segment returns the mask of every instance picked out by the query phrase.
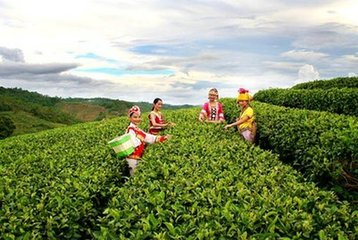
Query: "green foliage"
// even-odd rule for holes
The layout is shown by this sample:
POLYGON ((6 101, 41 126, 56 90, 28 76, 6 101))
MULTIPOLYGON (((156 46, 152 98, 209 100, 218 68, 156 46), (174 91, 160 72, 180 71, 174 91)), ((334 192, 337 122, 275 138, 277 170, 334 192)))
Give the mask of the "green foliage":
POLYGON ((358 88, 358 77, 339 77, 334 79, 326 80, 317 80, 298 84, 292 87, 294 89, 320 89, 341 88, 358 88))
POLYGON ((12 119, 16 127, 14 131, 11 136, 15 136, 23 134, 32 133, 33 133, 49 129, 66 126, 65 124, 55 123, 41 119, 27 112, 17 110, 17 111, 4 112, 0 113, 1 116, 6 116, 12 119))
POLYGON ((3 99, 0 99, 0 112, 9 111, 13 110, 12 109, 11 105, 7 103, 8 102, 3 99))
POLYGON ((128 109, 132 106, 132 103, 130 102, 125 101, 121 100, 115 100, 103 98, 94 98, 90 99, 84 98, 67 98, 69 99, 64 99, 64 102, 75 103, 84 103, 98 105, 106 108, 108 112, 114 112, 118 115, 122 116, 127 114, 128 109))
MULTIPOLYGON (((347 194, 348 199, 352 197, 357 198, 356 192, 358 188, 357 182, 358 176, 357 168, 358 164, 358 118, 322 112, 303 110, 291 109, 258 102, 253 103, 258 125, 258 142, 261 148, 269 149, 278 154, 282 160, 291 164, 301 171, 309 180, 313 180, 331 188, 341 194, 347 194), (354 190, 350 193, 346 190, 354 190)), ((232 119, 239 115, 234 99, 224 99, 223 101, 227 110, 228 119, 232 119)))
POLYGON ((64 128, 60 128, 35 134, 22 135, 0 141, 0 239, 89 239, 97 218, 101 214, 111 194, 111 189, 121 184, 122 171, 125 162, 113 158, 107 145, 107 141, 116 136, 119 129, 124 129, 128 123, 123 119, 114 119, 110 121, 104 121, 64 128))
MULTIPOLYGON (((0 141, 0 239, 210 239, 356 239, 358 235, 358 217, 347 202, 340 202, 334 193, 320 190, 312 183, 306 182, 302 175, 289 166, 282 164, 276 155, 244 142, 235 131, 224 130, 223 125, 199 124, 197 118, 200 108, 195 108, 188 110, 165 111, 166 118, 178 124, 165 132, 174 136, 169 141, 148 146, 135 174, 124 185, 122 179, 125 162, 112 157, 107 142, 123 132, 129 123, 126 117, 78 125, 14 137, 0 141)), ((147 126, 149 122, 143 121, 142 126, 147 126)), ((229 103, 225 109, 230 109, 229 103)))
POLYGON ((31 92, 20 88, 6 88, 0 87, 0 96, 3 97, 5 96, 20 100, 21 102, 37 104, 44 106, 53 107, 57 103, 61 101, 61 99, 62 98, 45 96, 35 92, 31 92))
POLYGON ((70 124, 78 123, 80 122, 70 115, 52 108, 48 107, 39 106, 33 105, 30 110, 30 111, 33 115, 45 120, 57 123, 70 124))
POLYGON ((15 88, 16 89, 8 89, 0 87, 0 102, 2 115, 6 115, 11 118, 17 130, 13 132, 13 135, 17 135, 26 133, 39 131, 61 126, 77 123, 80 122, 70 115, 63 112, 56 108, 54 105, 62 100, 58 98, 51 98, 37 93, 15 88))
POLYGON ((223 125, 200 124, 196 121, 200 108, 189 110, 181 110, 165 114, 171 119, 175 119, 176 127, 166 130, 166 133, 174 135, 170 141, 148 147, 147 151, 135 174, 126 184, 115 191, 103 218, 95 235, 96 239, 320 239, 337 239, 357 239, 357 213, 352 211, 347 203, 341 203, 333 193, 320 190, 313 184, 304 182, 302 176, 290 167, 281 163, 275 155, 244 142, 236 132, 223 130, 223 125))
POLYGON ((3 139, 7 137, 11 136, 11 135, 16 128, 13 122, 9 117, 3 116, 0 115, 0 139, 3 139))
POLYGON ((329 89, 320 89, 306 90, 284 89, 274 89, 262 90, 258 92, 254 95, 255 100, 281 106, 314 110, 331 112, 339 114, 344 114, 349 115, 358 116, 358 88, 344 88, 340 89, 336 88, 329 89))

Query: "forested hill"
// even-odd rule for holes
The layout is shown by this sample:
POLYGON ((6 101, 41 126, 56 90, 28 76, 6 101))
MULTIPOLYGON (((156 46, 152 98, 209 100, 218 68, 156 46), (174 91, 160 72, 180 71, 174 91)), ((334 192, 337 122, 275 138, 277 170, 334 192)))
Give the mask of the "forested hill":
MULTIPOLYGON (((40 94, 36 92, 32 92, 18 88, 8 88, 0 87, 0 139, 10 136, 36 132, 43 130, 69 125, 76 123, 94 121, 112 117, 125 115, 128 109, 134 104, 140 106, 143 112, 151 110, 152 104, 147 102, 132 102, 103 98, 68 98, 52 97, 40 94)), ((190 105, 172 105, 166 104, 164 109, 176 109, 190 107, 190 105)))

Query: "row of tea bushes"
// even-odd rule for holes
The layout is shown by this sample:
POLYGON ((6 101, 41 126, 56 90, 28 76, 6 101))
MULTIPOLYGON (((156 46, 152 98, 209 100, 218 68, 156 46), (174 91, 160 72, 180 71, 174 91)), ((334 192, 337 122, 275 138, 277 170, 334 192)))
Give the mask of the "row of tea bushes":
POLYGON ((125 162, 113 158, 107 145, 107 141, 116 136, 119 131, 123 131, 128 123, 123 118, 106 121, 78 125, 46 131, 35 134, 23 135, 6 139, 0 142, 0 239, 81 239, 90 238, 97 219, 102 213, 107 203, 112 188, 121 183, 122 171, 125 162))
MULTIPOLYGON (((256 115, 258 127, 258 142, 259 146, 265 149, 269 149, 279 154, 281 159, 286 162, 291 164, 303 172, 308 179, 316 181, 334 188, 338 192, 342 194, 348 194, 347 197, 357 198, 358 180, 358 119, 355 117, 350 117, 324 112, 306 110, 292 109, 258 102, 254 102, 253 105, 256 115), (345 190, 353 190, 349 193, 345 190)), ((239 112, 234 99, 224 99, 224 101, 228 121, 232 123, 239 114, 239 112)))
POLYGON ((285 89, 274 89, 262 90, 258 92, 254 95, 255 100, 281 106, 313 110, 322 111, 326 111, 339 114, 344 114, 349 115, 358 116, 358 88, 344 88, 340 89, 336 88, 332 88, 330 89, 319 89, 307 90, 285 89))
POLYGON ((166 132, 173 135, 170 141, 152 146, 148 149, 134 176, 122 187, 118 188, 108 206, 95 235, 96 239, 323 239, 356 239, 358 235, 358 213, 351 210, 347 202, 340 202, 333 193, 320 190, 312 183, 305 182, 302 176, 292 168, 279 161, 276 155, 245 143, 236 132, 223 130, 223 125, 200 124, 197 120, 199 109, 167 112, 166 117, 178 124, 166 132))
POLYGON ((341 88, 358 88, 358 77, 339 77, 334 79, 326 80, 317 80, 308 82, 300 83, 292 87, 294 89, 320 89, 341 88))

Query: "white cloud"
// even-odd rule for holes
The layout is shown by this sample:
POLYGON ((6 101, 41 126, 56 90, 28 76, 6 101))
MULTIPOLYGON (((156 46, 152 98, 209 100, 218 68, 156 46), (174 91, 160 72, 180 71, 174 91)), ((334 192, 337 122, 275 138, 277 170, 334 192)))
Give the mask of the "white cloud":
POLYGON ((358 44, 356 40, 358 36, 356 16, 350 9, 356 9, 357 5, 354 1, 322 0, 316 1, 302 0, 296 1, 230 0, 205 2, 196 0, 168 1, 155 0, 151 1, 97 0, 57 1, 35 0, 31 1, 15 0, 1 1, 0 26, 1 30, 0 45, 0 83, 7 86, 28 87, 32 90, 40 89, 47 95, 55 94, 72 95, 91 97, 114 97, 126 100, 137 100, 150 101, 160 93, 170 103, 199 103, 206 95, 208 86, 212 83, 222 89, 222 96, 235 94, 238 87, 242 86, 254 91, 270 87, 282 87, 291 86, 297 78, 298 68, 300 81, 322 76, 334 77, 356 71, 358 44), (88 71, 83 70, 106 68, 142 72, 137 75, 117 75, 112 73, 88 71), (174 73, 169 76, 145 74, 155 70, 167 70, 174 73), (8 61, 19 63, 9 66, 8 61), (92 54, 97 57, 81 57, 92 54), (320 73, 315 68, 320 69, 320 73))
POLYGON ((303 49, 299 50, 292 50, 282 53, 281 56, 289 58, 296 60, 311 61, 317 61, 328 56, 328 54, 323 53, 319 52, 311 51, 303 49))
POLYGON ((357 67, 358 61, 358 55, 357 53, 353 55, 346 55, 342 56, 342 58, 343 60, 352 64, 355 64, 357 67))
POLYGON ((358 26, 358 17, 357 12, 358 6, 358 2, 354 0, 346 0, 343 5, 341 2, 342 1, 335 1, 331 6, 332 10, 333 8, 336 14, 335 17, 339 19, 340 22, 353 25, 358 26))
POLYGON ((300 83, 309 81, 316 80, 320 78, 320 74, 319 73, 314 67, 314 66, 307 64, 305 64, 299 69, 298 74, 298 78, 296 82, 294 83, 300 83))

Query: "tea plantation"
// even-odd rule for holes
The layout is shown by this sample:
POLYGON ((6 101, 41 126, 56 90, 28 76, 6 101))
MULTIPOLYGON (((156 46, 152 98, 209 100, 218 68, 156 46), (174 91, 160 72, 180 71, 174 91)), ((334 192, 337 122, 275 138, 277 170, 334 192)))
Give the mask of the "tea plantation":
MULTIPOLYGON (((307 175, 282 162, 278 155, 244 142, 235 130, 223 130, 223 125, 198 124, 197 119, 199 108, 164 112, 167 119, 176 123, 175 127, 165 131, 173 136, 169 141, 147 147, 145 155, 134 176, 125 181, 125 161, 113 158, 106 142, 123 133, 128 123, 125 117, 78 125, 10 138, 0 141, 0 239, 358 239, 358 213, 351 202, 339 200, 335 192, 323 190, 312 181, 320 176, 314 167, 319 164, 330 168, 331 156, 339 155, 339 148, 327 156, 322 153, 324 162, 303 160, 302 167, 308 170, 307 175)), ((279 132, 271 138, 269 130, 272 126, 259 119, 259 126, 263 129, 259 138, 269 139, 265 145, 278 149, 283 148, 291 160, 298 163, 301 159, 294 155, 303 147, 301 143, 291 154, 288 149, 292 141, 299 142, 306 133, 294 138, 294 134, 302 133, 294 131, 289 134, 286 151, 284 140, 275 142, 286 132, 279 132)), ((235 99, 226 99, 225 105, 228 116, 233 117, 239 113, 232 104, 235 99)), ((321 118, 323 132, 329 137, 324 118, 321 118)), ((265 105, 257 105, 258 115, 264 113, 265 105)), ((288 121, 293 129, 297 123, 288 121)), ((145 113, 143 127, 147 125, 145 113)))

